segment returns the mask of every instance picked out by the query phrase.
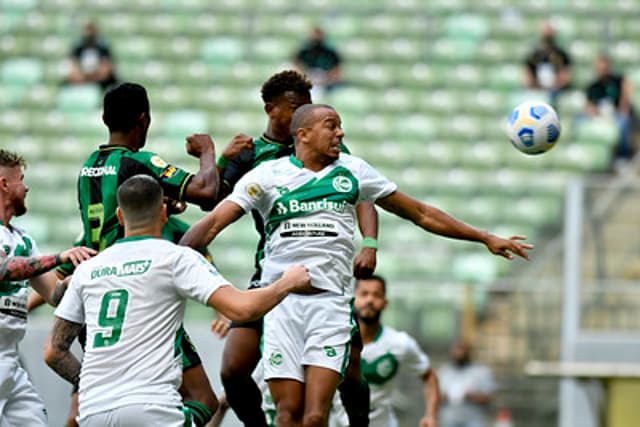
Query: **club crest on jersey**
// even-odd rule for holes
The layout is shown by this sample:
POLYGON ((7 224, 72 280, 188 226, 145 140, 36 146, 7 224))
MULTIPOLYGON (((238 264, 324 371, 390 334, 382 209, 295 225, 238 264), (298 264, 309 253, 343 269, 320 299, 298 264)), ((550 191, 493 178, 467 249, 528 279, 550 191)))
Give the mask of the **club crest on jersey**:
POLYGON ((152 156, 150 160, 151 164, 159 168, 165 168, 168 164, 162 159, 159 156, 155 155, 153 156, 152 156))
POLYGON ((344 176, 337 176, 333 179, 332 184, 334 189, 339 192, 344 193, 350 192, 353 188, 353 184, 351 180, 348 178, 344 176))
POLYGON ((177 171, 177 168, 173 166, 169 166, 165 168, 161 174, 160 177, 164 179, 169 179, 173 177, 177 171))
POLYGON ((245 188, 246 193, 253 201, 257 200, 261 197, 263 193, 262 189, 258 183, 249 183, 245 188))

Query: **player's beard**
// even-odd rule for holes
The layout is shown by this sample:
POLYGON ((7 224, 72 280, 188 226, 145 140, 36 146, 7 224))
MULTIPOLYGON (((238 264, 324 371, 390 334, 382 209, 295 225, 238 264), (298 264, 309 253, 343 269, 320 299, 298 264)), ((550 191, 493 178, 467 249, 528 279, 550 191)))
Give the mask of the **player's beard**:
POLYGON ((362 315, 361 311, 358 311, 357 316, 358 314, 358 320, 362 321, 364 323, 369 324, 369 325, 378 323, 380 319, 381 315, 381 311, 374 311, 376 310, 369 307, 369 311, 370 310, 372 314, 365 316, 362 315))
POLYGON ((27 211, 28 210, 25 202, 23 200, 21 203, 16 205, 15 208, 15 212, 14 216, 18 217, 24 215, 27 211))

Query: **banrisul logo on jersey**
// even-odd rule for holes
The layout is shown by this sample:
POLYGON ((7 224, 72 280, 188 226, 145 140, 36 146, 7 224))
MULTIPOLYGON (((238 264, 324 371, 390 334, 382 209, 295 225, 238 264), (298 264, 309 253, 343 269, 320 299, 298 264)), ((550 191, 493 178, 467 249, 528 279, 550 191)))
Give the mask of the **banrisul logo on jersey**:
POLYGON ((297 188, 292 189, 275 200, 265 228, 268 235, 272 233, 282 222, 291 219, 305 216, 318 211, 330 211, 344 214, 347 204, 355 205, 358 198, 358 181, 347 168, 339 166, 320 179, 313 179, 297 188))
POLYGON ((137 260, 124 263, 120 265, 112 266, 101 266, 91 271, 91 279, 97 279, 111 276, 122 277, 138 275, 142 275, 148 271, 152 261, 148 259, 146 260, 137 260))

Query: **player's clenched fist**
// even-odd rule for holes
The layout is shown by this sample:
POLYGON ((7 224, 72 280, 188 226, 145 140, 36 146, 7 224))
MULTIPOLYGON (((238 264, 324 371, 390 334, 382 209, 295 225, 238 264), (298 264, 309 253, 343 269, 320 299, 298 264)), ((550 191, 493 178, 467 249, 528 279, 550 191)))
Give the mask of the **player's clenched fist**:
POLYGON ((193 157, 200 158, 203 154, 208 153, 215 153, 214 142, 208 134, 192 134, 186 138, 187 143, 186 144, 187 153, 193 157))
POLYGON ((303 293, 308 292, 314 290, 311 286, 309 273, 307 268, 301 265, 296 265, 288 268, 283 274, 282 278, 287 284, 288 292, 303 293))
POLYGON ((60 261, 63 263, 71 263, 75 266, 79 265, 82 262, 92 257, 98 253, 93 249, 80 246, 82 247, 75 247, 62 252, 60 255, 60 261))
POLYGON ((249 136, 245 134, 238 134, 233 138, 225 148, 222 154, 223 157, 228 160, 231 160, 238 156, 243 150, 248 149, 253 149, 253 139, 249 136))

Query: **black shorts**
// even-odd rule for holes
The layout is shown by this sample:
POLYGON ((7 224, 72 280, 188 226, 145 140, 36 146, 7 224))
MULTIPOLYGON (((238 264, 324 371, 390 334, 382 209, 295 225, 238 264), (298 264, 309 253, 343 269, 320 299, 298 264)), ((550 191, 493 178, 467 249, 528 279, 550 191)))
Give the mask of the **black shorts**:
POLYGON ((184 327, 181 325, 176 335, 176 339, 175 346, 176 352, 180 352, 183 368, 183 372, 191 368, 196 367, 202 364, 201 360, 194 345, 184 327))

